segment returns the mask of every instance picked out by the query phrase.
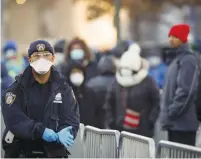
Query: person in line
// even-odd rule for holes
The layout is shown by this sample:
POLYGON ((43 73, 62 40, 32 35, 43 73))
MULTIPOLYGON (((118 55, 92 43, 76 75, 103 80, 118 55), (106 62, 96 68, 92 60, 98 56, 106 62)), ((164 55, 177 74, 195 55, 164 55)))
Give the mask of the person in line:
POLYGON ((85 68, 86 72, 86 78, 85 80, 87 81, 93 77, 95 77, 97 74, 98 73, 97 68, 97 64, 93 59, 92 54, 89 49, 89 48, 85 42, 85 41, 79 38, 76 38, 69 42, 69 43, 66 49, 64 62, 62 66, 60 68, 62 73, 65 73, 68 68, 68 64, 72 61, 75 61, 79 63, 85 68))
POLYGON ((161 120, 162 129, 168 131, 168 140, 174 142, 195 146, 196 131, 197 131, 199 124, 198 120, 196 116, 196 108, 194 102, 196 94, 198 83, 198 77, 199 71, 198 62, 195 55, 190 50, 187 43, 188 42, 187 38, 189 34, 190 30, 189 25, 185 24, 179 24, 173 26, 170 30, 168 37, 169 37, 169 44, 171 48, 168 53, 174 55, 174 57, 170 62, 166 76, 162 103, 161 106, 160 122, 161 120))
MULTIPOLYGON (((103 107, 105 102, 106 96, 108 89, 112 84, 115 78, 115 64, 113 56, 109 55, 104 55, 100 60, 98 64, 98 67, 99 75, 90 79, 87 83, 87 87, 92 89, 96 95, 97 99, 98 100, 94 100, 94 105, 98 105, 100 106, 99 111, 99 116, 103 116, 104 111, 103 107)), ((104 122, 102 118, 101 121, 101 128, 104 128, 104 122)))
POLYGON ((12 79, 12 81, 14 81, 16 76, 22 73, 27 66, 27 62, 23 56, 21 55, 23 54, 19 54, 18 49, 17 43, 16 42, 12 40, 8 40, 5 44, 3 48, 3 52, 2 61, 3 65, 4 65, 8 72, 8 74, 12 79))
POLYGON ((106 99, 106 102, 104 106, 106 114, 106 127, 117 130, 121 131, 125 131, 145 136, 150 137, 154 137, 154 128, 159 112, 160 107, 159 105, 160 101, 159 90, 156 85, 154 81, 148 74, 148 62, 140 57, 140 50, 138 45, 131 46, 128 51, 124 53, 120 59, 119 66, 116 72, 116 78, 108 92, 106 99))
POLYGON ((68 69, 66 73, 65 74, 66 79, 67 77, 67 81, 72 88, 74 92, 79 105, 80 115, 80 122, 84 124, 84 125, 88 125, 100 128, 103 128, 102 123, 104 123, 102 117, 104 114, 99 105, 99 103, 95 102, 98 100, 97 96, 92 88, 87 87, 86 80, 86 72, 84 67, 79 63, 75 61, 71 61, 68 66, 68 69))

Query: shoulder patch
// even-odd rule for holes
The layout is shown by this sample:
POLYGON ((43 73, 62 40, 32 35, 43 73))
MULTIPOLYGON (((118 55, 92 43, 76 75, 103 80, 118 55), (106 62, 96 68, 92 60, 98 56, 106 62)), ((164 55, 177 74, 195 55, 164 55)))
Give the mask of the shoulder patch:
POLYGON ((5 96, 5 100, 6 104, 8 104, 10 107, 12 105, 16 98, 16 95, 11 92, 7 92, 5 96))

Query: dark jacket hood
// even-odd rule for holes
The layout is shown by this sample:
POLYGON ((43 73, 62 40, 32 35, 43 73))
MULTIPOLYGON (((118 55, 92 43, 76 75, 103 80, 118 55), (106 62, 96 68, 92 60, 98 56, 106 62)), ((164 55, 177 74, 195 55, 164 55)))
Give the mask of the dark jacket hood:
POLYGON ((100 60, 98 64, 98 70, 100 74, 115 74, 115 67, 113 61, 112 56, 106 56, 108 55, 104 56, 100 59, 100 60))

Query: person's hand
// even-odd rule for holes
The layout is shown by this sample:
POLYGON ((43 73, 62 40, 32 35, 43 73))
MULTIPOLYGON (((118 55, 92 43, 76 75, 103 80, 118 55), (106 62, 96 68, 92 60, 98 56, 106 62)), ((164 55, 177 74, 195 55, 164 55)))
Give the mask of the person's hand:
POLYGON ((71 147, 74 142, 74 138, 71 134, 70 131, 71 133, 72 127, 73 126, 69 126, 69 127, 63 129, 59 132, 56 134, 58 134, 59 142, 65 146, 67 149, 70 145, 71 147))
POLYGON ((43 134, 42 139, 48 142, 53 142, 58 140, 58 136, 57 133, 55 133, 52 129, 46 128, 43 134))

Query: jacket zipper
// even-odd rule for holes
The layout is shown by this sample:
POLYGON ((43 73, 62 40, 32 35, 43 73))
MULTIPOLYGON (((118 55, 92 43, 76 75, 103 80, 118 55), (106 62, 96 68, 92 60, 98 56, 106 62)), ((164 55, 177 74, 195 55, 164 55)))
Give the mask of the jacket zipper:
MULTIPOLYGON (((45 113, 48 109, 47 109, 50 102, 51 100, 52 102, 53 96, 57 90, 60 86, 61 85, 57 86, 53 92, 52 93, 50 98, 49 98, 44 110, 44 114, 45 114, 45 113)), ((59 123, 58 125, 58 120, 56 120, 56 132, 58 128, 59 123)), ((43 116, 43 122, 47 124, 48 125, 48 123, 46 123, 45 119, 46 115, 43 116)), ((50 112, 52 111, 49 110, 48 115, 50 119, 50 114, 51 116, 50 112)))

